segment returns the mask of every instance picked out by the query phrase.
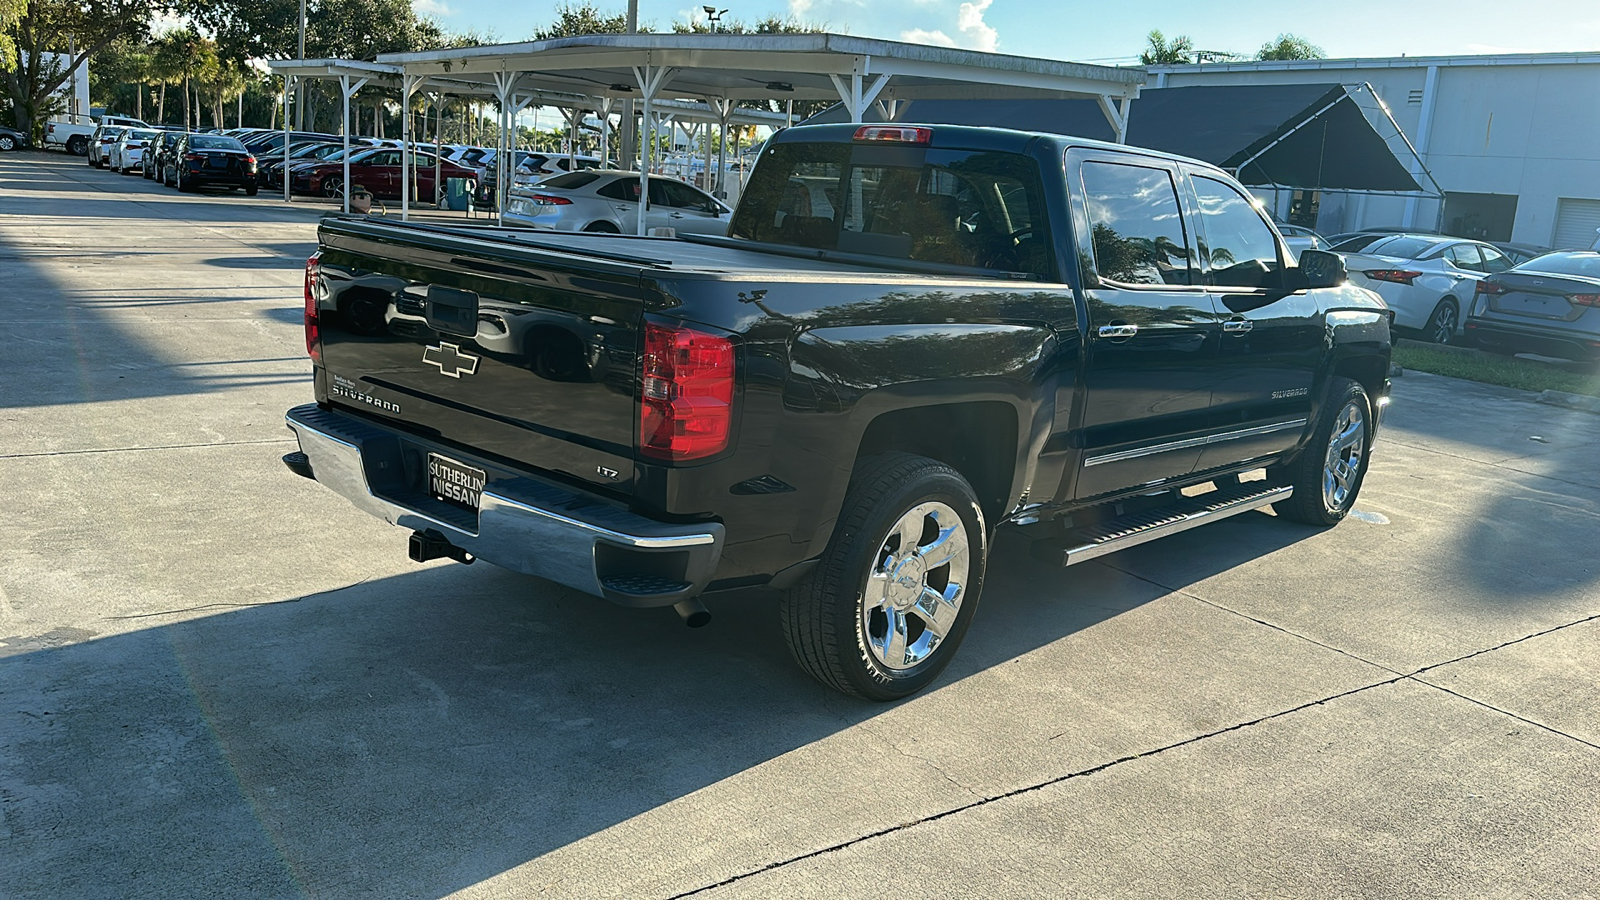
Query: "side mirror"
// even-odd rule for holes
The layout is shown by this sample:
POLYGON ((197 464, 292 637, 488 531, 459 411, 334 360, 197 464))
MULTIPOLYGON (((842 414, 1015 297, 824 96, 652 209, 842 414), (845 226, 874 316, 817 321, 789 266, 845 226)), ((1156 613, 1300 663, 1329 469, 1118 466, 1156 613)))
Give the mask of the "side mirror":
POLYGON ((1335 287, 1348 281, 1348 273, 1343 258, 1338 254, 1325 250, 1307 249, 1299 257, 1299 274, 1305 288, 1310 289, 1335 287))

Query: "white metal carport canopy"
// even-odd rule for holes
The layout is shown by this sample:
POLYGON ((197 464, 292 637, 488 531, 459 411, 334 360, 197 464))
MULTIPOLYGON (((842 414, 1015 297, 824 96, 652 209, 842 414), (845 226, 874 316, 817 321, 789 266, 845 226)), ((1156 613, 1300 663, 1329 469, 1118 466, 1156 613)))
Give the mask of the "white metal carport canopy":
MULTIPOLYGON (((379 62, 399 67, 407 79, 433 77, 482 84, 499 98, 502 109, 514 109, 514 98, 524 89, 575 92, 603 98, 642 100, 645 135, 639 146, 650 147, 653 105, 658 99, 701 99, 727 117, 737 100, 841 100, 855 122, 877 103, 891 119, 900 101, 922 99, 1050 98, 1095 100, 1119 139, 1125 134, 1128 106, 1147 79, 1143 71, 820 33, 772 35, 730 34, 642 34, 594 35, 530 42, 379 55, 379 62)), ((640 165, 641 197, 647 196, 647 165, 640 165)), ((640 203, 638 228, 644 232, 644 203, 640 203)))
POLYGON ((344 187, 344 212, 350 212, 349 183, 350 131, 349 110, 351 97, 370 81, 398 88, 403 80, 399 67, 377 63, 331 59, 315 60, 273 60, 268 63, 270 70, 285 77, 283 106, 285 138, 282 149, 284 160, 284 201, 291 201, 290 158, 290 135, 289 99, 293 92, 293 83, 299 79, 319 79, 338 80, 341 91, 341 127, 344 167, 341 183, 344 187))

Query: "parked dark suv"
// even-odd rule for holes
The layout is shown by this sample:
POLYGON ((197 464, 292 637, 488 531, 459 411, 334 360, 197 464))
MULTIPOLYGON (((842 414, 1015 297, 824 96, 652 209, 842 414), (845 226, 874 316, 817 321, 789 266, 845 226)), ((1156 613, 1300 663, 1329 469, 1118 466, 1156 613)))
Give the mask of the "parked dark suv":
POLYGON ((247 195, 254 196, 258 192, 256 158, 236 139, 220 135, 191 133, 183 135, 163 163, 163 182, 182 191, 190 191, 204 185, 221 185, 244 190, 247 195))

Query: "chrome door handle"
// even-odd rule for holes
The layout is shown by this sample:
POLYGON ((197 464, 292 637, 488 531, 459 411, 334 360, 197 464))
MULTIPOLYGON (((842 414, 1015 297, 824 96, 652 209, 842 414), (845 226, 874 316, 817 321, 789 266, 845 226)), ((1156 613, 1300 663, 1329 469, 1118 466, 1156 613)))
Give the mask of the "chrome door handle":
POLYGON ((1253 329, 1253 321, 1245 319, 1231 319, 1223 323, 1222 329, 1225 333, 1238 334, 1245 334, 1253 329))
POLYGON ((1126 338, 1134 336, 1138 330, 1138 326, 1130 324, 1123 324, 1121 325, 1108 325, 1100 326, 1097 333, 1099 337, 1106 338, 1126 338))

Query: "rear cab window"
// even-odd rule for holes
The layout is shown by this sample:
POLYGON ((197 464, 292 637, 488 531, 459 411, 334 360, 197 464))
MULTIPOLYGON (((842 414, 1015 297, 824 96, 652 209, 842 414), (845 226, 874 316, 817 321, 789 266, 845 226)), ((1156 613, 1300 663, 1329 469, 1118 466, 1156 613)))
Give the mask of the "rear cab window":
POLYGON ((1051 238, 1038 169, 1032 158, 1016 153, 931 148, 920 144, 779 143, 764 152, 731 222, 728 236, 747 240, 1052 278, 1051 238))
POLYGON ((1095 271, 1100 279, 1123 285, 1141 286, 1189 285, 1194 283, 1187 240, 1172 172, 1164 168, 1096 160, 1084 161, 1081 169, 1095 271))

